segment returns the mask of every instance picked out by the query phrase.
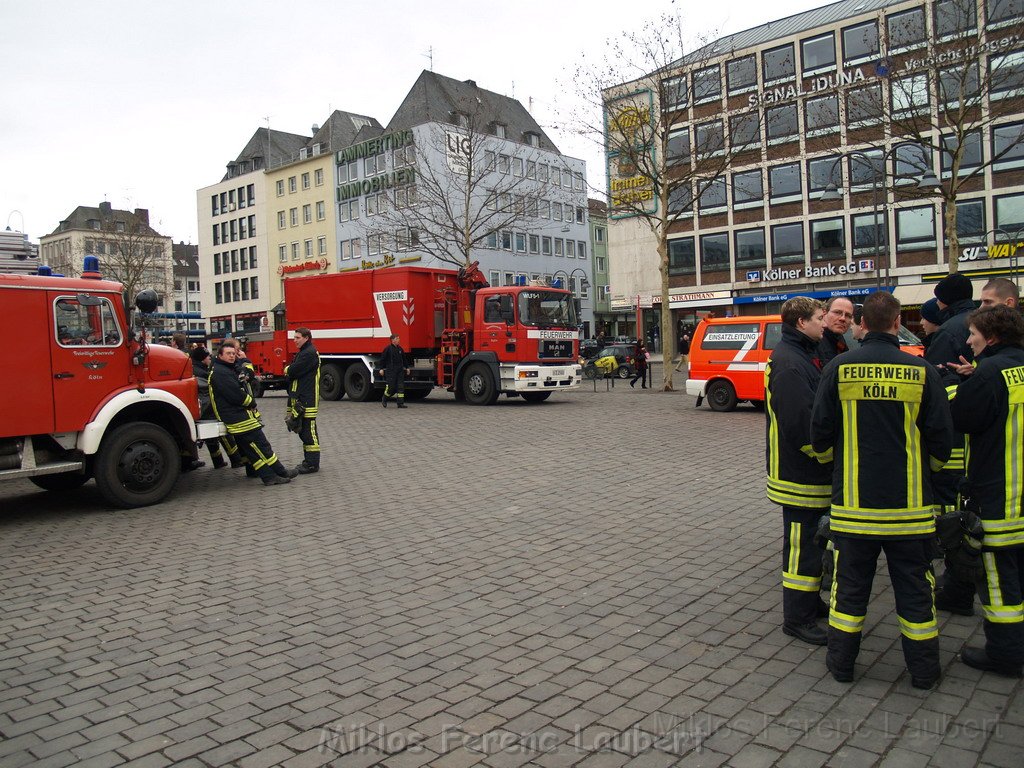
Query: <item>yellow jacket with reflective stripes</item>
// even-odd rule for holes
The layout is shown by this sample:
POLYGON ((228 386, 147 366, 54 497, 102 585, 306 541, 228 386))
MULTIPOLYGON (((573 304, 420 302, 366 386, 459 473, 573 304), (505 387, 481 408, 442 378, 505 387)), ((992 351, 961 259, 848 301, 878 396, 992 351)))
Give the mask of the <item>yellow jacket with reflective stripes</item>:
POLYGON ((954 425, 967 434, 966 465, 966 495, 970 497, 969 506, 978 512, 985 531, 984 544, 986 548, 1024 547, 1024 350, 1006 345, 989 346, 979 357, 976 371, 959 385, 952 407, 954 425))
POLYGON ((831 532, 844 536, 894 538, 923 538, 935 535, 935 509, 930 477, 951 457, 953 431, 947 396, 937 371, 921 359, 900 350, 896 335, 872 332, 866 336, 861 347, 836 358, 822 371, 822 379, 813 407, 810 431, 813 449, 820 454, 833 451, 831 532))

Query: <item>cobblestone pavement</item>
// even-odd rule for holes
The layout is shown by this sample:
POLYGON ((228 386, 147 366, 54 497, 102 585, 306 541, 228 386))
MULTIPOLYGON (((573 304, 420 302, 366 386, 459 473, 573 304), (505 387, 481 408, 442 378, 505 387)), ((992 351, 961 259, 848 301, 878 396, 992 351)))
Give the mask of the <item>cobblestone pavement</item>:
MULTIPOLYGON (((726 415, 695 408, 687 395, 600 385, 535 406, 508 399, 491 408, 464 407, 441 393, 404 411, 372 404, 324 403, 319 426, 325 448, 324 471, 267 489, 236 472, 203 469, 183 478, 170 502, 140 511, 107 511, 91 484, 74 495, 47 494, 22 481, 0 485, 0 766, 81 766, 421 766, 737 766, 1019 766, 1024 733, 1024 695, 1021 682, 979 674, 954 658, 964 640, 980 638, 979 619, 941 617, 944 679, 934 692, 914 691, 903 665, 891 592, 883 572, 877 580, 854 684, 836 684, 824 670, 824 653, 780 632, 780 514, 762 497, 763 416, 747 407, 726 415)), ((301 458, 297 439, 282 428, 283 398, 275 393, 262 401, 271 441, 288 464, 301 458)))

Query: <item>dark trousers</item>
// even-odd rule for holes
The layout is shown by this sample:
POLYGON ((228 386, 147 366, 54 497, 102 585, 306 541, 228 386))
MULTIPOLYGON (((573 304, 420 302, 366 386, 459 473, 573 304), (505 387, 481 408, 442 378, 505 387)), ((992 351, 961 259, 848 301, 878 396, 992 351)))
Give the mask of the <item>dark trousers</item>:
POLYGON ((1017 667, 1024 664, 1024 598, 1021 591, 1024 584, 1024 547, 982 551, 984 575, 979 581, 977 587, 984 617, 984 629, 986 637, 986 654, 995 661, 1017 667))
POLYGON ((940 671, 938 633, 934 602, 934 576, 930 560, 931 542, 925 539, 885 539, 836 535, 834 541, 835 572, 830 603, 827 662, 830 670, 852 673, 857 655, 879 554, 884 551, 894 594, 905 662, 912 676, 925 679, 938 677, 940 671))
POLYGON ((316 418, 304 418, 301 419, 301 425, 299 435, 303 443, 304 459, 304 463, 313 468, 319 468, 321 451, 318 436, 316 424, 316 418))
POLYGON ((642 384, 642 388, 647 388, 647 374, 649 370, 649 366, 641 369, 637 368, 635 376, 631 380, 631 385, 640 380, 642 384))
POLYGON ((400 402, 404 402, 404 376, 401 372, 397 375, 388 374, 386 378, 386 384, 383 397, 386 399, 396 399, 400 402))
MULTIPOLYGON (((975 584, 971 579, 962 577, 960 570, 951 565, 951 559, 947 554, 944 558, 944 573, 938 581, 938 590, 948 602, 966 609, 973 608, 974 599, 976 588, 975 584)), ((957 506, 951 503, 940 505, 940 513, 956 511, 957 506)), ((945 478, 948 473, 938 473, 933 476, 933 482, 938 478, 948 485, 950 481, 945 478)), ((949 496, 948 492, 944 495, 949 496)))
POLYGON ((813 541, 819 521, 826 510, 810 510, 802 508, 783 506, 784 531, 782 573, 784 623, 795 625, 811 623, 816 619, 822 576, 822 551, 813 541))
POLYGON ((287 476, 287 471, 274 452, 262 429, 259 428, 241 433, 234 433, 233 437, 239 451, 244 455, 255 472, 263 479, 271 479, 274 475, 287 476))

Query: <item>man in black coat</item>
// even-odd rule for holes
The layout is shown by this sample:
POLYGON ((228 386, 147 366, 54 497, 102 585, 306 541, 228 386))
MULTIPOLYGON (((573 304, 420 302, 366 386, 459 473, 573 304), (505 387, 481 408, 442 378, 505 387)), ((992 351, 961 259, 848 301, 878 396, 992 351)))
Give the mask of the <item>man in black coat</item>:
POLYGON ((299 421, 299 434, 303 444, 304 460, 295 469, 301 474, 310 474, 319 471, 321 451, 316 424, 320 391, 320 357, 312 341, 312 334, 309 328, 301 327, 294 331, 293 340, 298 349, 296 356, 284 371, 288 380, 289 416, 299 421))
POLYGON ((944 320, 937 331, 931 337, 924 358, 938 368, 946 384, 956 384, 961 379, 946 364, 961 364, 961 356, 967 364, 973 360, 973 352, 967 342, 969 334, 967 316, 974 310, 973 289, 970 279, 958 273, 949 275, 938 282, 933 290, 944 320))
POLYGON ((844 335, 849 328, 854 319, 854 306, 852 301, 845 297, 834 297, 826 304, 824 318, 825 326, 822 338, 817 347, 817 351, 822 367, 840 354, 849 350, 844 335))
POLYGON ((400 345, 398 334, 392 334, 389 343, 382 352, 379 365, 378 375, 384 377, 386 384, 381 404, 386 408, 389 400, 393 398, 397 400, 399 408, 406 408, 404 390, 404 377, 409 373, 409 369, 405 366, 404 353, 400 345))

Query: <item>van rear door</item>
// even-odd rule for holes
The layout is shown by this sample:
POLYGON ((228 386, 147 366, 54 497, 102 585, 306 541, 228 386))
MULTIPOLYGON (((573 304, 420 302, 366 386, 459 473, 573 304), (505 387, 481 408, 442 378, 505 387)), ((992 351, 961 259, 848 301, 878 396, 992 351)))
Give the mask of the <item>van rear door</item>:
POLYGON ((51 346, 48 340, 52 335, 46 290, 2 288, 0 292, 0 347, 8 357, 7 373, 0 378, 0 402, 4 403, 4 417, 0 421, 0 437, 7 437, 49 433, 54 431, 54 411, 51 374, 51 346))

